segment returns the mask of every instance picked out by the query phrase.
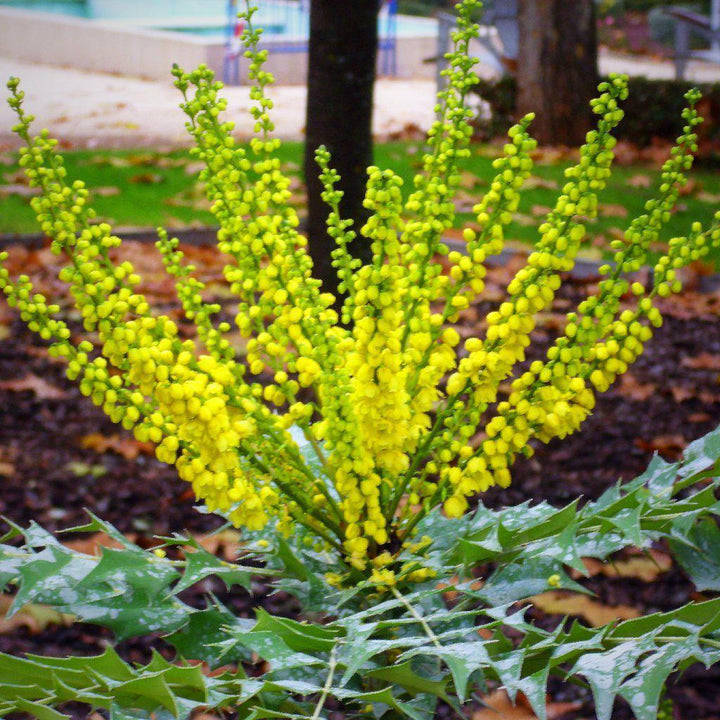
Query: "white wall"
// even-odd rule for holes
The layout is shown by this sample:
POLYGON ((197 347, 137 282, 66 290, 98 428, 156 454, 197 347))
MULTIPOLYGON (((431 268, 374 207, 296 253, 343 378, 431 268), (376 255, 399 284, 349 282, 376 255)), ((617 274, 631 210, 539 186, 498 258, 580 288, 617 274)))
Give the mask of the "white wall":
MULTIPOLYGON (((26 11, 0 6, 0 55, 14 59, 161 80, 168 79, 174 62, 188 71, 205 62, 222 79, 224 42, 182 34, 116 26, 110 23, 26 11)), ((404 78, 434 78, 434 64, 422 62, 436 53, 436 38, 398 38, 397 75, 404 78)), ((306 76, 306 53, 272 53, 272 44, 268 41, 265 46, 271 51, 266 69, 274 73, 278 85, 304 84, 306 76)), ((241 59, 240 78, 245 77, 246 60, 241 59)))

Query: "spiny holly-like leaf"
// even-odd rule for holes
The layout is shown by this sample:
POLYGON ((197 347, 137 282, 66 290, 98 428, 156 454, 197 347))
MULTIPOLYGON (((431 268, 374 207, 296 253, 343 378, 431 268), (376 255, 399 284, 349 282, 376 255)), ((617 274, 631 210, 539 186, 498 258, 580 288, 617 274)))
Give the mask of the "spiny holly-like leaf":
POLYGON ((521 562, 517 562, 503 567, 493 574, 483 587, 480 594, 491 605, 501 605, 524 599, 541 593, 554 587, 573 590, 577 592, 587 592, 583 587, 571 579, 565 572, 561 563, 550 558, 530 558, 521 562))
POLYGON ((633 677, 629 678, 622 684, 619 694, 629 703, 637 720, 656 720, 659 702, 667 678, 684 659, 695 658, 699 649, 696 637, 689 637, 684 640, 666 645, 641 660, 633 677))
POLYGON ((282 639, 292 650, 307 652, 330 652, 337 644, 339 637, 344 636, 344 632, 338 628, 333 628, 303 623, 289 619, 270 616, 267 612, 260 608, 256 611, 257 623, 252 632, 267 631, 282 639))
POLYGON ((718 461, 720 458, 720 426, 701 438, 690 443, 683 453, 683 461, 678 474, 683 479, 699 475, 713 469, 717 469, 718 461))
POLYGON ((126 549, 102 548, 102 554, 92 571, 82 580, 86 584, 105 584, 114 589, 123 588, 132 588, 133 594, 142 596, 151 600, 161 595, 169 585, 180 577, 180 573, 167 561, 140 550, 133 552, 126 549))
POLYGON ((235 617, 229 610, 216 601, 203 610, 191 614, 186 625, 163 638, 175 648, 180 655, 187 660, 201 660, 213 668, 249 658, 249 652, 245 647, 228 640, 230 627, 237 625, 245 632, 249 631, 255 624, 254 620, 235 617))
POLYGON ((498 530, 499 539, 503 547, 518 546, 550 536, 555 536, 573 522, 577 514, 577 501, 574 502, 559 510, 545 503, 534 506, 522 505, 504 512, 498 530))
POLYGON ((241 682, 231 676, 207 677, 199 667, 173 665, 156 655, 147 666, 134 668, 122 661, 113 650, 108 649, 102 656, 71 658, 44 658, 30 655, 26 660, 0 654, 0 676, 32 680, 21 684, 0 683, 0 705, 8 711, 43 712, 40 717, 57 717, 42 711, 70 699, 113 711, 117 717, 185 717, 201 707, 219 707, 228 704, 233 696, 240 693, 241 682))
POLYGON ((20 712, 28 713, 31 716, 41 720, 64 720, 70 716, 60 712, 41 702, 35 702, 22 699, 18 699, 15 704, 15 709, 20 712))
POLYGON ((711 590, 720 592, 720 530, 714 520, 708 519, 690 529, 682 542, 673 539, 670 545, 672 553, 690 577, 699 591, 711 590))
POLYGON ((367 672, 365 676, 376 678, 390 682, 414 693, 429 693, 447 701, 450 700, 447 694, 447 681, 441 680, 432 680, 417 674, 413 668, 410 661, 396 663, 389 667, 380 668, 367 672))
POLYGON ((247 590, 250 590, 252 569, 243 567, 220 559, 200 547, 196 547, 194 551, 186 553, 185 571, 180 581, 174 587, 172 592, 176 594, 213 574, 222 579, 228 589, 235 585, 239 585, 247 590))
POLYGON ((639 658, 651 650, 654 646, 654 641, 652 637, 644 636, 625 642, 603 652, 587 653, 580 656, 571 671, 571 675, 581 675, 586 678, 592 689, 596 715, 598 720, 610 720, 615 699, 624 680, 634 672, 639 658))
POLYGON ((419 654, 438 657, 444 662, 452 674, 455 690, 461 703, 466 700, 469 679, 473 673, 486 667, 491 666, 492 662, 484 643, 478 641, 470 642, 449 644, 442 647, 425 647, 418 650, 411 650, 404 653, 401 658, 409 658, 419 654))
MULTIPOLYGON (((238 619, 216 601, 202 611, 186 607, 174 597, 189 566, 191 577, 205 577, 218 562, 213 556, 198 554, 194 564, 161 559, 134 546, 106 553, 99 559, 65 548, 36 524, 27 530, 25 547, 0 546, 0 566, 28 597, 45 597, 61 608, 70 596, 82 598, 74 612, 126 633, 159 627, 175 631, 168 638, 184 656, 216 666, 258 654, 270 667, 260 679, 247 679, 241 670, 209 679, 196 667, 176 666, 157 656, 144 668, 130 668, 111 651, 97 658, 49 659, 34 657, 25 660, 0 656, 0 677, 13 679, 0 687, 0 708, 4 714, 36 703, 40 714, 71 698, 109 709, 118 718, 187 716, 197 708, 232 704, 248 717, 300 717, 313 712, 312 696, 324 691, 346 703, 377 703, 379 715, 386 710, 418 720, 431 717, 436 699, 464 698, 486 678, 503 684, 512 698, 522 691, 541 718, 549 672, 582 676, 592 687, 601 720, 609 720, 615 697, 625 696, 640 720, 651 718, 667 675, 695 660, 710 664, 720 660, 720 598, 600 628, 585 628, 578 623, 549 632, 534 626, 511 603, 555 586, 582 591, 564 572, 585 557, 602 557, 632 542, 643 545, 664 536, 700 587, 714 588, 719 534, 715 523, 720 507, 715 496, 717 481, 695 491, 690 485, 708 475, 716 448, 711 441, 689 460, 700 474, 678 477, 681 466, 655 460, 641 478, 610 489, 595 503, 557 510, 546 504, 491 511, 484 508, 458 524, 463 536, 452 542, 447 535, 430 553, 432 566, 443 569, 443 575, 413 591, 360 605, 368 590, 360 586, 345 595, 337 619, 321 624, 272 617, 261 610, 255 619, 238 619), (475 557, 498 566, 479 588, 473 575, 463 576, 464 566, 475 557), (389 686, 371 693, 363 692, 363 678, 389 686), (448 588, 454 593, 455 607, 446 606, 448 588), (688 495, 675 500, 678 486, 688 495)), ((325 560, 294 546, 293 540, 278 546, 275 558, 306 596, 326 586, 317 575, 325 560)), ((228 563, 228 572, 247 573, 253 569, 228 563)), ((437 523, 446 532, 447 519, 437 523)), ((432 534, 432 524, 421 531, 432 534)))
MULTIPOLYGON (((204 550, 193 540, 177 537, 176 542, 193 548, 184 561, 172 561, 145 550, 127 540, 114 527, 91 515, 91 521, 82 527, 74 528, 75 532, 103 532, 120 544, 121 548, 103 548, 100 558, 82 553, 60 544, 55 537, 34 523, 25 530, 14 528, 12 534, 25 536, 26 545, 20 548, 0 544, 0 581, 3 585, 14 581, 19 587, 10 613, 29 603, 51 605, 82 620, 110 628, 121 639, 156 631, 173 632, 183 627, 197 610, 186 605, 175 597, 181 591, 212 574, 222 577, 228 586, 241 584, 247 587, 253 568, 220 560, 204 550)), ((261 568, 258 573, 269 574, 261 568)))
POLYGON ((322 666, 326 665, 326 661, 303 652, 298 652, 289 647, 283 640, 272 632, 263 630, 253 631, 246 633, 234 633, 234 638, 236 642, 250 649, 263 659, 268 661, 274 670, 290 670, 295 668, 308 667, 318 665, 322 666))

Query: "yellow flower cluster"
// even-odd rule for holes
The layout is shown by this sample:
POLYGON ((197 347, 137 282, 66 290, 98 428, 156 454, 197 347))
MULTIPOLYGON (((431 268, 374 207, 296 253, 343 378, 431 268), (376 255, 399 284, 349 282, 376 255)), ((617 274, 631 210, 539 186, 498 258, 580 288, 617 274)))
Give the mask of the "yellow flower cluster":
POLYGON ((0 261, 0 287, 24 320, 68 363, 68 376, 117 423, 157 445, 157 458, 175 465, 200 499, 241 526, 258 530, 271 520, 285 533, 300 524, 347 563, 347 573, 329 578, 335 585, 364 578, 386 592, 402 581, 425 581, 433 573, 400 557, 404 547, 415 553, 413 534, 418 521, 440 505, 448 516, 461 516, 473 495, 511 480, 510 467, 519 453, 532 454, 532 443, 574 433, 594 407, 596 392, 603 392, 640 354, 661 320, 656 300, 681 289, 678 270, 720 242, 720 212, 709 230, 694 224, 687 238, 674 239, 655 267, 651 286, 625 278, 647 261, 674 206, 695 148, 697 93, 689 93, 683 133, 663 169, 658 195, 612 246, 614 254, 595 293, 568 314, 565 329, 545 357, 517 375, 539 314, 549 308, 586 235, 584 219, 593 218, 613 160, 613 129, 623 117, 618 105, 627 95, 625 78, 612 76, 591 106, 599 119, 540 231, 538 246, 508 285, 508 299, 488 315, 485 335, 464 340, 452 325, 484 290, 487 258, 504 251, 505 230, 517 208, 523 184, 530 174, 535 143, 529 134, 531 115, 512 128, 487 192, 474 209, 476 223, 464 230, 465 252, 448 252, 442 237, 455 223, 454 200, 472 132, 466 94, 476 80, 468 48, 478 28, 470 21, 478 0, 462 0, 444 89, 422 166, 406 199, 401 179, 391 171, 369 168, 365 204, 371 215, 362 229, 340 215, 339 179, 326 149, 317 150, 329 234, 338 241, 333 257, 343 295, 340 312, 316 279, 277 153, 266 89, 270 81, 249 12, 246 34, 257 136, 246 147, 233 139, 233 123, 221 120, 226 104, 209 69, 173 71, 209 200, 219 227, 218 246, 228 260, 222 272, 237 302, 234 325, 247 340, 246 356, 237 359, 228 338, 232 323, 216 321, 220 309, 186 263, 177 242, 160 229, 157 245, 186 317, 197 327, 197 338, 181 339, 175 322, 152 311, 130 262, 112 263, 111 253, 121 242, 104 222, 96 225, 85 185, 70 181, 47 133, 32 138, 16 80, 10 83, 18 133, 27 143, 20 159, 31 185, 41 191, 32 201, 40 226, 68 261, 60 273, 92 339, 74 345, 60 309, 35 292, 27 276, 12 280, 0 261), (373 261, 363 267, 348 250, 352 241, 370 243, 373 261), (498 388, 509 380, 510 397, 498 403, 498 388))

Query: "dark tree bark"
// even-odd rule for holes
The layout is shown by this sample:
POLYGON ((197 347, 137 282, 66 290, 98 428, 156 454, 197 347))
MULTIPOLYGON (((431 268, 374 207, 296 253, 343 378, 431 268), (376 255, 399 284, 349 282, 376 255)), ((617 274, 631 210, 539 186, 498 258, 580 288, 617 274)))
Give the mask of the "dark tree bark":
POLYGON ((520 43, 517 74, 518 82, 518 109, 520 116, 532 111, 537 114, 531 130, 540 143, 575 145, 582 144, 593 119, 587 105, 595 93, 598 80, 597 59, 597 36, 594 0, 522 0, 519 4, 520 43))
MULTIPOLYGON (((337 280, 330 254, 336 245, 326 232, 327 206, 320 197, 322 188, 318 178, 319 170, 313 154, 319 145, 325 145, 332 154, 332 165, 342 177, 338 187, 345 192, 340 208, 343 217, 354 219, 356 233, 368 218, 363 203, 367 166, 372 164, 373 152, 371 127, 378 44, 377 23, 380 0, 311 0, 305 155, 304 168, 308 194, 308 211, 307 230, 315 277, 321 279, 325 290, 337 293, 337 280)), ((367 261, 370 256, 369 246, 359 237, 349 247, 355 256, 367 261)))

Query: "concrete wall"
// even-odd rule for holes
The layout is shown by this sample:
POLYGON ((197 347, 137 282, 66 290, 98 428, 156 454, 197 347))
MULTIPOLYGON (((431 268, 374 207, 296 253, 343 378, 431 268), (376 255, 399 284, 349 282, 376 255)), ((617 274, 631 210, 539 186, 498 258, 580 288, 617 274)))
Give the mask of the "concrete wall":
MULTIPOLYGON (((95 21, 26 11, 0 6, 0 55, 15 59, 167 81, 174 62, 188 71, 205 62, 222 79, 224 43, 183 34, 117 26, 109 22, 95 21)), ((405 78, 433 78, 435 73, 434 64, 422 62, 436 54, 436 38, 413 38, 398 38, 397 63, 398 76, 405 78)), ((268 41, 264 45, 270 52, 267 69, 274 73, 277 83, 285 85, 302 84, 306 78, 306 52, 272 53, 272 43, 268 41)), ((247 60, 240 60, 240 78, 246 77, 247 60)))
POLYGON ((14 59, 74 67, 79 69, 122 74, 155 79, 168 79, 174 61, 187 69, 208 61, 209 50, 207 42, 196 38, 187 38, 181 35, 141 29, 130 29, 100 22, 31 12, 2 7, 0 11, 0 54, 14 59))

